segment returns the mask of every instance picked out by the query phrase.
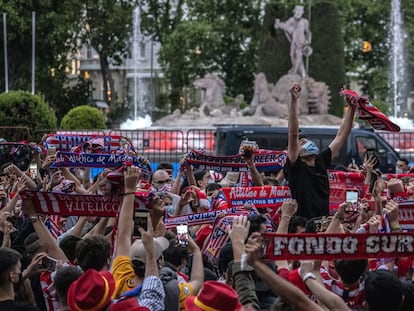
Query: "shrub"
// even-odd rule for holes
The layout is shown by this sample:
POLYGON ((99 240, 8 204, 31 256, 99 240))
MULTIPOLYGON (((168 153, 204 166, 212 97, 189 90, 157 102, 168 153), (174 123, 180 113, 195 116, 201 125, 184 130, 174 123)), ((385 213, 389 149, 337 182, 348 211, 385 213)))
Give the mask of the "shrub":
POLYGON ((65 130, 88 129, 105 129, 106 126, 103 115, 101 113, 97 108, 85 105, 83 105, 71 109, 63 118, 61 122, 61 129, 65 130))

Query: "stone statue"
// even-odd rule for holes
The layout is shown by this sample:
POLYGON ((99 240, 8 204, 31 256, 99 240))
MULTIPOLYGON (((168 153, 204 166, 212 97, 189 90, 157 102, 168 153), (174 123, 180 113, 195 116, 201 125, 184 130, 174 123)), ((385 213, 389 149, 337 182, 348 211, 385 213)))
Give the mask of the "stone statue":
POLYGON ((201 116, 209 116, 212 111, 216 109, 223 109, 225 106, 224 98, 223 97, 225 93, 225 82, 216 75, 212 74, 207 74, 202 78, 198 79, 193 82, 194 87, 203 89, 205 92, 204 100, 199 110, 201 116))
POLYGON ((255 75, 254 86, 254 95, 250 105, 241 111, 241 115, 267 116, 275 116, 284 117, 288 116, 288 105, 284 105, 278 102, 274 99, 269 91, 269 84, 264 73, 259 73, 255 75))
POLYGON ((293 11, 293 16, 289 18, 286 22, 282 22, 278 19, 275 20, 274 27, 276 29, 282 29, 287 37, 290 43, 290 56, 292 65, 292 69, 288 72, 290 73, 297 74, 302 77, 306 77, 307 75, 303 61, 303 56, 310 56, 312 52, 310 45, 311 38, 311 34, 309 28, 309 23, 307 19, 303 18, 304 11, 304 7, 300 5, 296 5, 293 11))

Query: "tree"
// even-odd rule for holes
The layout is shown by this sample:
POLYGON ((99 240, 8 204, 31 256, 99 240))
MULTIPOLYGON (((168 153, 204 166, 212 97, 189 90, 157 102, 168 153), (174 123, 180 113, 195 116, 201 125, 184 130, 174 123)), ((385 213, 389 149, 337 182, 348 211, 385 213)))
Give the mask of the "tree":
POLYGON ((60 128, 64 130, 89 129, 105 129, 106 127, 104 119, 102 114, 97 108, 85 105, 84 105, 73 108, 63 117, 60 128))
MULTIPOLYGON (((55 108, 58 104, 58 98, 64 85, 67 81, 68 76, 66 72, 67 66, 67 60, 66 56, 73 48, 72 42, 79 23, 80 11, 79 1, 27 1, 23 0, 5 1, 0 0, 0 6, 6 14, 8 58, 8 70, 9 90, 31 90, 32 44, 32 22, 31 11, 36 12, 36 56, 35 79, 35 89, 37 93, 44 94, 47 101, 55 108)), ((0 67, 3 73, 5 68, 4 59, 4 50, 0 48, 0 67)), ((0 73, 0 91, 5 91, 5 76, 0 73)), ((3 32, 1 32, 1 38, 3 43, 3 32)))
POLYGON ((129 53, 129 41, 131 33, 133 9, 137 6, 137 1, 125 0, 105 0, 107 1, 86 0, 84 4, 85 15, 83 21, 86 30, 82 33, 82 43, 88 43, 96 50, 99 55, 105 101, 109 103, 113 100, 117 99, 114 82, 110 68, 110 64, 120 65, 129 53))
POLYGON ((174 85, 174 89, 182 91, 183 87, 189 86, 190 80, 205 73, 214 71, 222 75, 227 87, 227 94, 234 96, 242 93, 251 98, 253 74, 257 68, 258 34, 260 30, 260 12, 262 1, 258 0, 249 2, 228 0, 224 1, 215 0, 210 1, 188 0, 187 5, 188 11, 186 20, 176 25, 174 30, 162 36, 163 40, 160 53, 163 69, 170 82, 174 85), (185 68, 181 73, 180 68, 185 68))
POLYGON ((310 58, 309 63, 309 75, 316 80, 326 82, 330 90, 331 100, 330 113, 340 116, 343 114, 343 100, 339 95, 339 91, 345 84, 345 79, 344 48, 343 39, 341 35, 341 26, 337 8, 334 3, 326 1, 316 2, 312 7, 312 17, 311 31, 313 35, 312 43, 313 53, 310 58))
MULTIPOLYGON (((39 130, 49 129, 53 131, 56 127, 56 118, 53 111, 51 111, 45 102, 43 97, 39 95, 33 95, 29 92, 21 91, 11 91, 9 92, 0 94, 0 124, 3 126, 26 126, 34 133, 39 130)), ((35 139, 39 139, 39 137, 35 137, 35 139)))

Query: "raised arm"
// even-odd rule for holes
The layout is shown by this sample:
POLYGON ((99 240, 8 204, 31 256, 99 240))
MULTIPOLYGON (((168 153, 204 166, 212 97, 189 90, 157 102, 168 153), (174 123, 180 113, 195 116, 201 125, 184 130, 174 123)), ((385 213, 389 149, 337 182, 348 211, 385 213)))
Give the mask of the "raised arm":
POLYGON ((321 282, 320 275, 314 270, 314 266, 313 262, 307 261, 307 262, 301 262, 300 275, 305 284, 312 293, 316 296, 319 301, 331 311, 349 311, 351 310, 342 299, 341 297, 328 290, 321 282))
POLYGON ((22 210, 31 220, 34 228, 40 240, 42 241, 46 248, 48 255, 58 260, 62 260, 67 261, 67 258, 62 249, 58 246, 57 242, 46 227, 42 221, 38 218, 38 214, 32 201, 30 197, 24 198, 22 210))
POLYGON ((355 109, 356 109, 354 105, 349 105, 349 107, 345 117, 342 122, 340 127, 336 135, 336 136, 329 146, 331 150, 332 155, 332 159, 338 154, 341 148, 346 142, 351 131, 353 123, 355 113, 355 109))
POLYGON ((291 103, 288 122, 288 157, 290 162, 295 163, 299 155, 300 148, 299 143, 299 134, 298 113, 297 102, 300 94, 301 88, 300 84, 295 84, 290 88, 291 99, 291 103))
POLYGON ((131 248, 132 223, 134 206, 134 201, 135 197, 134 193, 139 179, 140 171, 138 167, 133 166, 124 172, 125 192, 122 202, 118 220, 118 233, 116 239, 117 244, 115 249, 114 257, 121 256, 130 256, 131 248))
POLYGON ((246 246, 246 251, 248 254, 248 262, 254 269, 260 278, 267 283, 273 292, 279 297, 292 306, 294 306, 296 311, 320 311, 324 310, 311 300, 297 287, 279 276, 261 261, 260 261, 259 257, 261 246, 261 238, 259 233, 253 233, 250 237, 246 246))

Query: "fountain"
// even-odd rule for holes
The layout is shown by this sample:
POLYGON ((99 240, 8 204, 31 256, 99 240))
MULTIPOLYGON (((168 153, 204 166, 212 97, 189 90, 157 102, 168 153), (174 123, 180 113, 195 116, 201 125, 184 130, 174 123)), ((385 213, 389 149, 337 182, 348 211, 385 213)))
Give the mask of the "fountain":
POLYGON ((133 73, 127 75, 133 79, 133 94, 134 118, 133 120, 129 119, 121 124, 121 129, 133 129, 149 127, 152 123, 151 118, 147 113, 145 104, 147 99, 147 95, 144 86, 142 75, 140 71, 141 67, 140 53, 141 48, 141 44, 144 40, 144 37, 141 31, 141 16, 140 7, 136 7, 133 12, 133 24, 132 47, 132 55, 133 73))
POLYGON ((392 99, 393 105, 394 118, 402 117, 402 113, 401 109, 406 109, 405 91, 406 83, 406 60, 404 40, 405 40, 405 33, 403 29, 403 20, 401 14, 400 0, 392 0, 391 4, 390 45, 390 64, 391 70, 390 77, 391 75, 390 84, 390 98, 392 99))

